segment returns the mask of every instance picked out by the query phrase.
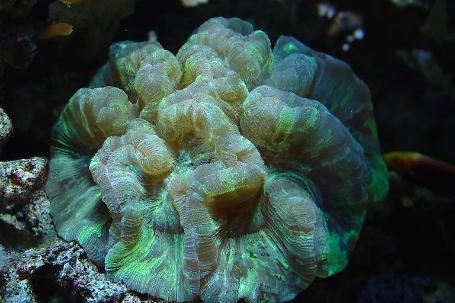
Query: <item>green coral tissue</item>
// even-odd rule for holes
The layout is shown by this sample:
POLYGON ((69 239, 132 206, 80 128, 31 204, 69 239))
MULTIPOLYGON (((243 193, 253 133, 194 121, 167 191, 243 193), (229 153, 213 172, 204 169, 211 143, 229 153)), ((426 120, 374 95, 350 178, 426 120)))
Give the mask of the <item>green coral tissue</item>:
POLYGON ((78 90, 66 106, 54 128, 50 174, 46 189, 52 202, 51 211, 57 231, 64 239, 77 241, 95 263, 104 267, 112 279, 123 282, 131 289, 170 301, 184 301, 199 297, 206 302, 235 302, 242 298, 252 302, 291 300, 317 277, 326 277, 343 270, 360 232, 368 203, 381 200, 388 191, 387 172, 380 154, 369 90, 346 63, 312 50, 292 37, 280 36, 273 50, 266 34, 238 18, 220 18, 209 19, 194 33, 175 55, 165 49, 156 41, 115 43, 110 50, 110 58, 93 79, 91 87, 78 90))

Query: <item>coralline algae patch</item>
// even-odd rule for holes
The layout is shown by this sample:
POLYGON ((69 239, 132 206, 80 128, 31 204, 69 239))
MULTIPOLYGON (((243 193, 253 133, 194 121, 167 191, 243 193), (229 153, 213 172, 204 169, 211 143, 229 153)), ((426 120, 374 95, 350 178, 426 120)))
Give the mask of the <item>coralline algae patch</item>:
POLYGON ((356 241, 363 222, 367 203, 381 200, 388 191, 387 171, 380 155, 369 90, 344 62, 314 51, 291 37, 280 37, 273 50, 266 34, 240 19, 213 18, 204 23, 174 55, 155 41, 116 43, 111 48, 109 61, 96 75, 90 88, 80 89, 70 100, 54 127, 50 174, 46 187, 51 202, 51 213, 59 235, 67 240, 76 240, 95 263, 104 267, 114 280, 123 282, 131 289, 170 301, 184 301, 199 297, 206 302, 235 302, 242 298, 253 302, 290 300, 318 277, 325 277, 342 270, 356 241))

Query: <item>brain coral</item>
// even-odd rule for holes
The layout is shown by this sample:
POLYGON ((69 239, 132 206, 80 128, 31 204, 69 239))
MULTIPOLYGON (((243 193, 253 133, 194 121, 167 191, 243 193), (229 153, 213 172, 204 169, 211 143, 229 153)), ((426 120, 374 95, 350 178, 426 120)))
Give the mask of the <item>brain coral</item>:
POLYGON ((118 43, 111 46, 109 62, 96 74, 90 88, 80 89, 69 101, 54 128, 52 154, 47 191, 52 201, 52 214, 58 233, 65 239, 79 242, 93 261, 104 267, 114 280, 123 281, 129 288, 169 300, 183 301, 198 297, 207 302, 234 302, 242 298, 253 302, 289 300, 309 285, 315 277, 326 277, 343 269, 363 223, 367 203, 380 200, 387 193, 386 169, 380 155, 369 90, 353 73, 348 65, 327 55, 316 52, 291 37, 280 37, 273 50, 266 34, 240 19, 213 18, 204 23, 188 40, 175 56, 155 41, 118 43))

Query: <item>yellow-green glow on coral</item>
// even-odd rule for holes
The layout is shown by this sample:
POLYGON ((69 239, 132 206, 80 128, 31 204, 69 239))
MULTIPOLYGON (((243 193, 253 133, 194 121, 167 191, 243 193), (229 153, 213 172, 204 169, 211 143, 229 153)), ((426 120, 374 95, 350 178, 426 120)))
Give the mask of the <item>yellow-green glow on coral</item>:
POLYGON ((111 46, 109 62, 96 74, 90 89, 80 89, 69 101, 54 128, 52 154, 47 191, 52 202, 51 211, 57 231, 65 240, 77 240, 96 264, 103 265, 114 280, 122 281, 131 289, 171 301, 188 301, 198 297, 207 302, 236 302, 240 299, 256 302, 283 301, 292 299, 317 277, 326 277, 342 270, 346 265, 363 223, 367 203, 380 200, 387 192, 386 170, 380 154, 369 91, 344 62, 314 51, 291 37, 280 37, 273 51, 268 36, 240 19, 213 18, 204 23, 188 40, 175 56, 155 41, 137 42, 120 42, 111 46))
POLYGON ((283 47, 283 51, 288 54, 292 53, 293 52, 298 51, 298 47, 292 42, 290 42, 286 43, 283 47))
POLYGON ((81 228, 80 232, 77 237, 77 241, 81 243, 86 243, 90 237, 94 236, 100 238, 102 235, 103 222, 99 222, 99 223, 91 225, 86 226, 82 228, 81 228))

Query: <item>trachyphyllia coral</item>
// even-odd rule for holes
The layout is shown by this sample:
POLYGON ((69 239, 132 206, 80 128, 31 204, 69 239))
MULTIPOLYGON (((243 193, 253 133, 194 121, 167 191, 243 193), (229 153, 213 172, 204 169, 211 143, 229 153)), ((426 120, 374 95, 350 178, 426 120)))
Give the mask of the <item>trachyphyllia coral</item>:
POLYGON ((367 203, 380 200, 387 191, 386 170, 380 156, 369 91, 345 63, 312 50, 290 37, 279 37, 273 52, 266 34, 240 19, 213 18, 204 23, 175 56, 156 42, 121 42, 112 46, 109 61, 94 78, 91 88, 79 90, 69 101, 54 129, 51 163, 47 191, 52 201, 52 213, 57 230, 64 239, 78 241, 93 261, 102 266, 115 280, 122 281, 132 289, 168 300, 183 301, 199 296, 206 302, 234 302, 242 298, 255 302, 288 300, 304 289, 317 277, 326 277, 343 269, 363 223, 367 203))

